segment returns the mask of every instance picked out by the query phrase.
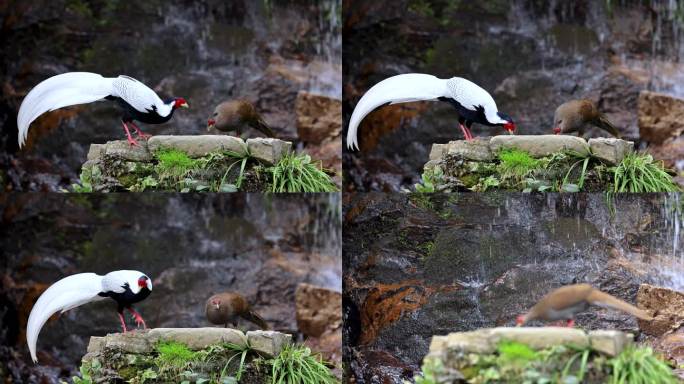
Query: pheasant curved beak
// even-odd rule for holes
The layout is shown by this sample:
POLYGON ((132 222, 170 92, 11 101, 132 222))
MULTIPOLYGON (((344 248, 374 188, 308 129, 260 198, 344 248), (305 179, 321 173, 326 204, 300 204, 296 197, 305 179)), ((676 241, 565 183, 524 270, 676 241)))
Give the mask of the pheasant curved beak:
POLYGON ((207 131, 208 131, 212 128, 213 128, 215 124, 215 120, 213 119, 208 119, 207 122, 207 131))
POLYGON ((559 135, 561 132, 561 128, 559 127, 554 127, 553 132, 555 133, 553 134, 559 135))
POLYGON ((179 107, 185 108, 189 108, 189 106, 187 102, 184 102, 180 104, 179 107))

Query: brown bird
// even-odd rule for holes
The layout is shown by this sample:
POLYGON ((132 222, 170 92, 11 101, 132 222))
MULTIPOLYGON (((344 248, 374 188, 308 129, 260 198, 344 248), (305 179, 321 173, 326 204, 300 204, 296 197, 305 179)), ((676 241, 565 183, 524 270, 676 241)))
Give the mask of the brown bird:
POLYGON ((583 136, 587 124, 591 124, 604 130, 616 137, 620 139, 620 134, 616 127, 606 118, 606 116, 599 112, 594 102, 587 99, 581 99, 577 100, 572 100, 562 104, 556 110, 554 116, 554 134, 577 132, 580 137, 583 136))
POLYGON ((516 323, 519 327, 532 320, 536 319, 552 321, 563 320, 567 320, 567 326, 571 328, 574 324, 573 317, 578 313, 585 311, 591 305, 610 308, 622 311, 637 317, 643 320, 649 321, 653 319, 646 311, 640 309, 595 288, 588 284, 578 284, 572 285, 564 286, 553 291, 545 296, 524 315, 518 316, 516 323))
POLYGON ((206 316, 210 323, 227 327, 230 322, 234 327, 237 326, 238 316, 255 324, 264 330, 269 330, 268 326, 261 316, 252 310, 248 302, 240 294, 229 292, 225 292, 214 295, 207 300, 205 312, 206 316))
POLYGON ((269 137, 275 137, 274 133, 261 117, 252 103, 244 99, 228 100, 218 105, 215 109, 213 115, 207 120, 207 131, 213 127, 223 132, 236 131, 236 135, 240 137, 240 132, 241 128, 248 126, 258 130, 269 137))

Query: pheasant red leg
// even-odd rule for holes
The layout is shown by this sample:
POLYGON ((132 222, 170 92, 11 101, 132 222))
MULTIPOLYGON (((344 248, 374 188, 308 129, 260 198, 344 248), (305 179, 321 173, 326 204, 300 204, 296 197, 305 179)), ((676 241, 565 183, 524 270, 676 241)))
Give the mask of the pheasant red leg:
POLYGON ((472 138, 469 131, 464 125, 459 123, 459 126, 463 133, 466 141, 472 140, 472 138))
POLYGON ((135 130, 138 137, 144 140, 145 140, 149 139, 152 135, 142 132, 140 128, 133 122, 131 121, 130 123, 133 127, 135 130))
POLYGON ((124 333, 128 332, 127 331, 124 318, 123 313, 118 313, 118 314, 121 324, 123 332, 124 333))
POLYGON ((144 320, 140 314, 132 308, 128 308, 129 312, 130 311, 134 318, 138 327, 142 324, 143 328, 143 329, 147 329, 146 324, 144 320))
POLYGON ((137 146, 139 145, 132 137, 128 127, 125 122, 122 122, 123 126, 124 129, 127 136, 127 140, 130 145, 133 146, 137 146))

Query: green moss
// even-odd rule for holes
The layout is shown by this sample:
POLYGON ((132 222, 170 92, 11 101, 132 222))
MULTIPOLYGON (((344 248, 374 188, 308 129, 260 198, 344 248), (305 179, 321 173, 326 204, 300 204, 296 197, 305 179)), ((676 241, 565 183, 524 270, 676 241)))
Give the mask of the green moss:
POLYGON ((192 351, 184 344, 172 341, 168 341, 166 342, 160 342, 155 348, 158 353, 158 362, 164 365, 180 366, 184 366, 193 360, 196 354, 192 351))
POLYGON ((498 153, 499 165, 498 170, 502 177, 507 178, 511 177, 519 180, 523 178, 539 166, 540 162, 532 157, 527 152, 517 149, 504 149, 498 153))
POLYGON ((157 170, 160 175, 176 177, 177 178, 183 176, 196 166, 197 162, 188 156, 185 152, 175 149, 159 149, 154 155, 158 162, 157 170))

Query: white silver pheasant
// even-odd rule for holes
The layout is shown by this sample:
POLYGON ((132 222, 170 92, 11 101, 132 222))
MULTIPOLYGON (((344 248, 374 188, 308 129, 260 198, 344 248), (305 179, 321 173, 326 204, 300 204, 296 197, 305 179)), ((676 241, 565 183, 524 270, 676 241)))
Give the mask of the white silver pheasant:
POLYGON ((122 106, 124 111, 121 121, 127 137, 128 142, 132 145, 137 145, 137 141, 132 137, 128 125, 132 126, 139 137, 144 139, 150 136, 143 133, 133 120, 149 124, 160 124, 169 120, 176 108, 189 107, 184 98, 174 98, 164 101, 151 89, 142 83, 128 76, 121 75, 115 78, 106 78, 98 74, 86 72, 69 72, 51 77, 43 81, 33 88, 22 101, 17 118, 18 134, 18 142, 20 148, 25 144, 30 124, 43 113, 64 107, 104 100, 115 100, 122 106))
POLYGON ((359 149, 357 135, 359 125, 366 115, 375 109, 384 105, 418 101, 430 101, 435 100, 447 102, 455 107, 459 115, 459 126, 467 141, 473 138, 470 128, 473 123, 477 123, 489 126, 501 126, 512 135, 516 128, 512 119, 507 115, 498 111, 495 101, 488 92, 469 80, 458 77, 447 79, 440 79, 432 75, 415 73, 392 76, 378 83, 372 87, 361 97, 352 114, 348 128, 346 141, 348 149, 359 149))
POLYGON ((116 301, 118 315, 124 334, 127 330, 123 314, 124 309, 128 309, 134 317, 137 324, 147 327, 141 315, 132 308, 132 304, 139 302, 148 297, 152 290, 152 280, 142 272, 131 270, 121 270, 108 273, 103 276, 92 273, 82 273, 69 276, 62 279, 51 285, 47 290, 43 292, 34 305, 29 316, 26 333, 28 347, 33 361, 37 362, 36 347, 38 336, 43 326, 52 315, 58 312, 64 312, 87 303, 102 300, 108 297, 116 301))

